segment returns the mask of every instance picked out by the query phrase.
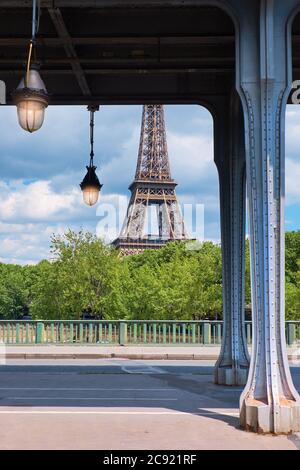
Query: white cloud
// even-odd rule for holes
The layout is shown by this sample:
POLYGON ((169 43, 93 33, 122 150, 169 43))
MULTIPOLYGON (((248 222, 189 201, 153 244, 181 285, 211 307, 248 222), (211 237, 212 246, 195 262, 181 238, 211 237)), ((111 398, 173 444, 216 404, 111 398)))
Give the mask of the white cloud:
MULTIPOLYGON (((76 229, 83 228, 96 232, 102 224, 111 240, 119 233, 123 220, 119 216, 119 197, 125 195, 129 198, 128 186, 134 177, 138 149, 142 106, 123 107, 119 106, 102 107, 95 117, 95 161, 100 179, 104 184, 98 209, 84 206, 78 184, 84 175, 89 153, 89 116, 84 106, 80 107, 48 107, 45 122, 40 131, 32 135, 23 132, 17 124, 15 108, 0 109, 3 116, 2 137, 0 156, 4 179, 0 183, 0 257, 11 262, 31 263, 49 255, 49 238, 54 231, 62 233, 69 227, 76 229), (109 215, 101 222, 101 211, 109 209, 109 215)), ((212 157, 211 116, 200 106, 167 107, 166 115, 169 151, 173 176, 178 180, 178 195, 182 194, 182 202, 207 202, 209 206, 208 211, 217 204, 213 196, 215 185, 215 171, 212 157)))
POLYGON ((207 172, 211 173, 212 168, 214 171, 213 154, 213 144, 211 136, 200 136, 176 134, 172 132, 168 132, 168 144, 171 161, 171 166, 174 171, 182 180, 186 179, 193 180, 196 178, 201 179, 206 175, 207 177, 207 172))
POLYGON ((300 179, 300 158, 298 162, 287 158, 286 163, 286 186, 287 200, 287 204, 300 204, 300 187, 299 183, 300 179))
MULTIPOLYGON (((120 197, 130 197, 128 187, 134 177, 140 132, 141 107, 105 106, 96 115, 95 140, 95 159, 100 180, 104 184, 98 208, 88 208, 83 204, 79 184, 83 177, 89 154, 88 113, 83 107, 48 107, 44 127, 37 134, 28 135, 18 127, 15 108, 0 108, 2 120, 0 158, 1 163, 0 198, 0 261, 10 262, 33 263, 49 256, 49 241, 52 233, 62 233, 69 227, 76 230, 82 227, 95 233, 101 224, 107 225, 106 232, 111 239, 117 234, 114 226, 119 214, 120 197), (101 222, 101 212, 110 208, 110 212, 105 222, 101 222)), ((167 137, 172 175, 178 183, 177 193, 181 204, 205 204, 205 237, 216 241, 220 240, 218 181, 217 171, 213 161, 213 144, 212 119, 209 113, 199 106, 167 106, 166 111, 167 137)), ((286 187, 288 206, 300 204, 300 160, 299 156, 300 108, 287 107, 287 137, 286 187)), ((288 216, 292 228, 299 227, 299 220, 290 212, 288 216)))
POLYGON ((52 190, 50 181, 37 181, 29 184, 25 184, 19 181, 15 182, 14 181, 9 184, 1 182, 0 187, 0 216, 2 220, 9 220, 16 221, 19 219, 27 219, 32 221, 37 220, 45 220, 53 219, 59 212, 64 211, 70 212, 75 211, 80 199, 80 195, 79 191, 74 189, 66 193, 57 194, 52 190))

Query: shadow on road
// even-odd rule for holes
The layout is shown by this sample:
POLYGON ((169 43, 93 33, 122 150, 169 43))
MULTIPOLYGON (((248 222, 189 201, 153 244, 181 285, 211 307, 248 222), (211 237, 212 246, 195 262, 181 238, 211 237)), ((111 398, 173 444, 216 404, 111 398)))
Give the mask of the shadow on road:
MULTIPOLYGON (((238 412, 239 400, 242 388, 220 386, 213 384, 213 366, 195 364, 195 365, 152 363, 147 361, 121 363, 115 364, 111 361, 97 365, 6 365, 0 366, 0 413, 3 408, 16 409, 52 409, 93 410, 99 413, 103 412, 112 413, 116 412, 123 413, 160 414, 187 413, 195 416, 205 416, 212 419, 224 422, 234 428, 239 428, 238 412)), ((300 389, 300 367, 292 367, 292 373, 296 387, 300 389)))

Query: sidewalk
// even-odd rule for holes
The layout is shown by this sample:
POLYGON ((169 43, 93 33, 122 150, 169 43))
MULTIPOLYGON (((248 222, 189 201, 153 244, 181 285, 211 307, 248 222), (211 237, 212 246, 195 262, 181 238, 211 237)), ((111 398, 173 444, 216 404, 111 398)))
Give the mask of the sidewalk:
MULTIPOLYGON (((4 346, 5 351, 0 351, 0 354, 7 359, 99 359, 112 358, 142 360, 201 360, 215 360, 219 357, 220 346, 127 346, 79 345, 56 345, 8 345, 4 346)), ((288 354, 289 360, 300 360, 300 345, 288 349, 288 354)))

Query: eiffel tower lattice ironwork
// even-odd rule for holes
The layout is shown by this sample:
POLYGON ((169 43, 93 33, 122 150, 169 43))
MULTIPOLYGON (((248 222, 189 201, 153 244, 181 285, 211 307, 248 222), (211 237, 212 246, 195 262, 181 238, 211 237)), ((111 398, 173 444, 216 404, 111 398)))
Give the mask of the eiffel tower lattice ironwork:
POLYGON ((130 254, 140 252, 148 248, 159 248, 169 241, 188 239, 175 190, 177 184, 171 177, 167 144, 163 105, 144 105, 143 110, 141 132, 138 158, 135 179, 130 186, 131 196, 125 220, 119 238, 112 243, 121 250, 123 254, 130 254), (157 224, 156 225, 158 233, 154 234, 145 233, 148 220, 150 207, 153 207, 157 224))

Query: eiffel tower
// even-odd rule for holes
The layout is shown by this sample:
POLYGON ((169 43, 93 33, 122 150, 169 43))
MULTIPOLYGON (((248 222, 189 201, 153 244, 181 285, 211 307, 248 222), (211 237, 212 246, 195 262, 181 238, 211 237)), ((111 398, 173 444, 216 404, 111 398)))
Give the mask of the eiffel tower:
POLYGON ((135 177, 133 182, 129 187, 131 195, 126 217, 119 237, 112 243, 115 247, 120 249, 123 255, 139 253, 147 249, 158 249, 170 241, 188 239, 175 191, 177 184, 171 177, 167 145, 163 105, 144 105, 143 110, 141 132, 138 158, 135 177), (156 235, 145 233, 150 207, 154 209, 157 231, 156 235))

